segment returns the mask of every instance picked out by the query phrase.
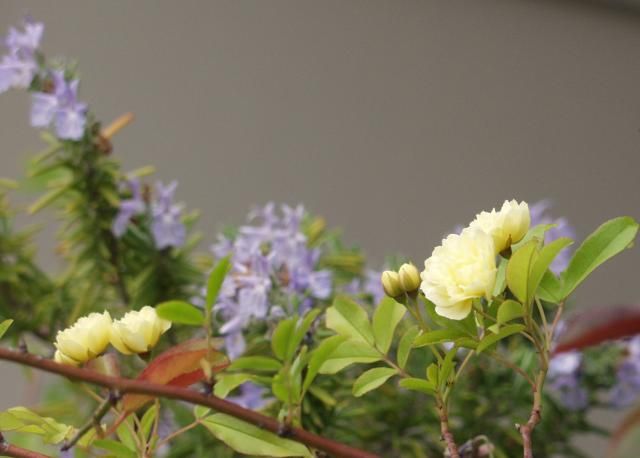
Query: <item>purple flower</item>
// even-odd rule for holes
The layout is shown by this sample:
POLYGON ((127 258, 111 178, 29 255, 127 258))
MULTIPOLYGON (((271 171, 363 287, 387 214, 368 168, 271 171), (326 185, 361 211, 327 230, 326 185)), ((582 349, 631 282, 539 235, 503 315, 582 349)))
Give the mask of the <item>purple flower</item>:
POLYGON ((570 410, 580 410, 586 408, 588 404, 588 395, 586 390, 580 385, 581 379, 580 369, 582 362, 582 353, 575 351, 571 351, 554 356, 550 361, 548 374, 549 382, 549 387, 554 391, 558 393, 558 399, 560 403, 570 410))
POLYGON ((184 225, 181 221, 182 206, 177 204, 173 204, 173 199, 178 182, 174 181, 165 187, 161 182, 156 182, 156 200, 151 204, 152 216, 152 221, 151 228, 157 249, 163 249, 169 247, 179 247, 184 244, 186 236, 186 229, 184 225))
POLYGON ((318 268, 320 250, 307 247, 307 239, 300 227, 305 213, 303 206, 291 207, 282 204, 279 213, 273 202, 250 212, 247 224, 239 228, 234 239, 219 235, 217 243, 212 246, 212 250, 217 258, 230 255, 232 259, 232 268, 223 285, 215 309, 223 321, 220 331, 225 337, 227 353, 239 356, 245 347, 243 332, 255 321, 278 320, 293 313, 303 314, 319 300, 326 300, 332 295, 333 280, 331 271, 318 268))
POLYGON ((231 396, 226 399, 245 408, 253 410, 259 410, 266 406, 272 399, 264 398, 265 390, 264 388, 251 382, 246 382, 240 386, 240 390, 241 394, 236 396, 231 396))
POLYGON ((636 336, 626 343, 628 354, 619 366, 616 372, 617 381, 610 393, 610 399, 612 404, 618 407, 624 407, 630 405, 640 394, 640 336, 636 336))
POLYGON ((4 42, 4 43, 9 52, 0 59, 0 93, 4 92, 10 88, 28 88, 30 85, 38 69, 36 58, 36 51, 40 44, 44 29, 44 24, 33 22, 27 19, 23 23, 23 32, 11 26, 4 42))
MULTIPOLYGON (((558 218, 554 218, 546 212, 552 204, 547 200, 543 200, 534 204, 530 207, 531 223, 532 227, 542 224, 555 224, 556 226, 548 230, 545 235, 545 243, 549 243, 559 238, 564 237, 575 239, 576 235, 574 228, 570 225, 566 219, 562 217, 558 218)), ((569 246, 561 251, 551 264, 550 270, 556 274, 559 274, 565 270, 571 258, 572 253, 569 246)))
POLYGON ((77 100, 79 80, 75 79, 67 82, 63 70, 56 70, 51 73, 53 85, 53 93, 36 92, 32 95, 31 124, 35 127, 47 127, 53 123, 57 134, 62 139, 79 140, 84 134, 86 119, 87 105, 77 100))
POLYGON ((145 203, 142 197, 141 186, 138 179, 130 179, 127 184, 131 190, 132 197, 121 201, 119 210, 113 223, 112 227, 112 231, 117 237, 121 237, 126 231, 128 225, 134 216, 144 213, 146 209, 145 203))

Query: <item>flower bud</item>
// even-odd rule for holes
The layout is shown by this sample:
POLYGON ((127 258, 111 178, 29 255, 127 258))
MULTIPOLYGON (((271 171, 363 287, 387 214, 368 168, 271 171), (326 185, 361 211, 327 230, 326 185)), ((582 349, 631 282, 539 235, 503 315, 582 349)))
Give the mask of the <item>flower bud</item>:
POLYGON ((96 357, 104 352, 109 343, 109 339, 112 322, 110 315, 106 310, 103 314, 93 313, 79 319, 70 327, 57 333, 56 340, 54 344, 57 349, 54 359, 57 362, 65 364, 78 365, 96 357))
POLYGON ((400 283, 403 289, 408 293, 416 291, 419 287, 421 283, 420 273, 416 267, 411 263, 405 263, 400 267, 399 272, 399 277, 400 283))
POLYGON ((112 345, 119 351, 124 354, 136 354, 145 353, 151 350, 157 343, 161 335, 167 331, 171 326, 171 322, 161 318, 157 315, 155 309, 149 306, 145 306, 140 310, 127 313, 123 318, 114 322, 112 326, 110 340, 112 345))
POLYGON ((403 294, 404 290, 400 282, 399 273, 392 271, 384 271, 381 276, 381 282, 384 290, 387 296, 395 298, 403 294))

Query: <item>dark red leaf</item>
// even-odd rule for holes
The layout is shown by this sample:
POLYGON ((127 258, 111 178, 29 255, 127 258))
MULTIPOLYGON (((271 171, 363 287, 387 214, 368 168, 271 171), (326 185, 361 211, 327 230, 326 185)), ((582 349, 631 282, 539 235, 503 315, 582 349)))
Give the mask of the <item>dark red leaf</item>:
POLYGON ((611 306, 598 306, 579 312, 568 319, 564 330, 559 338, 554 354, 580 349, 601 344, 607 341, 629 337, 640 333, 640 306, 635 305, 615 305, 611 306))

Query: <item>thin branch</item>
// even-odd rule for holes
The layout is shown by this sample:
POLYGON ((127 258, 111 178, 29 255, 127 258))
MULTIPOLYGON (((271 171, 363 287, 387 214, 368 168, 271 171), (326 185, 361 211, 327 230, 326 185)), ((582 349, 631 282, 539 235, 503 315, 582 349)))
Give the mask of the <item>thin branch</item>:
POLYGON ((85 434, 93 428, 95 428, 99 431, 101 431, 100 421, 107 414, 111 407, 115 405, 119 399, 119 395, 110 393, 106 400, 105 398, 86 424, 76 432, 76 433, 69 441, 65 443, 61 449, 62 451, 66 451, 73 447, 85 434))
POLYGON ((504 366, 513 370, 522 376, 530 385, 533 391, 536 386, 532 378, 521 368, 507 359, 503 357, 496 352, 491 352, 490 356, 500 363, 504 365, 504 366))
POLYGON ((48 455, 42 454, 37 452, 12 445, 6 442, 1 432, 0 435, 0 456, 14 457, 19 458, 52 458, 48 455))
POLYGON ((537 378, 535 387, 533 404, 529 419, 525 425, 519 425, 518 429, 521 435, 523 442, 523 458, 533 458, 532 433, 534 429, 541 419, 542 390, 546 373, 546 367, 540 370, 537 378))
POLYGON ((438 413, 440 420, 442 438, 445 442, 450 458, 460 458, 460 455, 452 433, 449 428, 448 419, 447 409, 446 405, 440 397, 439 395, 436 400, 438 413))
MULTIPOLYGON (((0 360, 5 360, 64 376, 68 379, 82 381, 116 390, 123 395, 128 393, 141 394, 157 397, 180 400, 193 404, 202 405, 252 424, 276 434, 281 430, 281 425, 276 419, 242 407, 238 405, 212 395, 206 396, 192 390, 173 386, 150 383, 142 381, 104 375, 91 370, 59 364, 54 361, 4 348, 0 348, 0 360)), ((378 458, 378 455, 361 450, 317 435, 296 427, 291 427, 287 434, 289 438, 325 452, 337 458, 378 458)))

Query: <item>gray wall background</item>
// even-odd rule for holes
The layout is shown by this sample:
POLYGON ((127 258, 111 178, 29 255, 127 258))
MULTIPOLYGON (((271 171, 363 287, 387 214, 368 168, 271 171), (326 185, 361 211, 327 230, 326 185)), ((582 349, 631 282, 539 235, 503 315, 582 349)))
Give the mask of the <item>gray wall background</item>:
MULTIPOLYGON (((568 216, 583 237, 605 219, 624 214, 640 217, 640 13, 632 8, 607 6, 607 2, 496 0, 470 1, 262 1, 106 2, 65 0, 56 2, 10 1, 0 2, 0 31, 29 13, 46 23, 44 47, 47 54, 78 58, 82 76, 81 95, 105 122, 128 110, 136 113, 136 121, 115 139, 115 153, 127 169, 154 163, 159 178, 179 180, 178 198, 204 212, 200 226, 211 240, 222 224, 241 222, 249 206, 271 200, 305 204, 313 212, 323 214, 331 225, 343 226, 346 239, 362 246, 377 265, 387 253, 405 252, 419 264, 453 225, 470 221, 476 212, 498 205, 506 198, 554 200, 556 214, 568 216)), ((27 157, 42 146, 36 132, 28 126, 28 97, 22 92, 3 94, 0 103, 0 176, 19 177, 27 157)), ((639 249, 624 254, 597 273, 576 296, 576 304, 586 307, 609 302, 639 302, 638 284, 639 249)), ((0 409, 29 401, 16 368, 0 362, 0 409)), ((56 265, 49 234, 42 258, 54 269, 56 265)))

